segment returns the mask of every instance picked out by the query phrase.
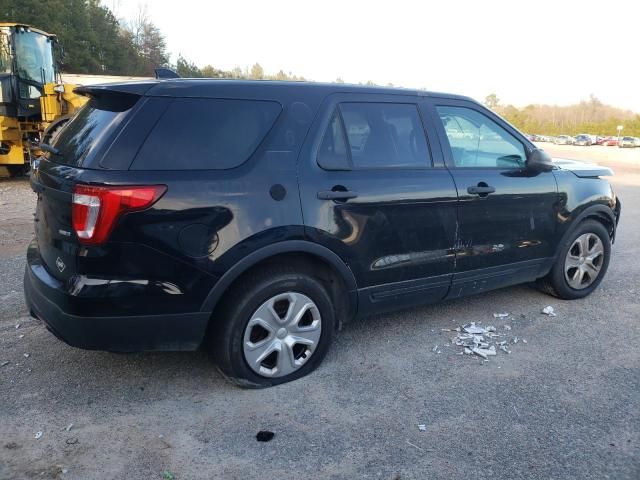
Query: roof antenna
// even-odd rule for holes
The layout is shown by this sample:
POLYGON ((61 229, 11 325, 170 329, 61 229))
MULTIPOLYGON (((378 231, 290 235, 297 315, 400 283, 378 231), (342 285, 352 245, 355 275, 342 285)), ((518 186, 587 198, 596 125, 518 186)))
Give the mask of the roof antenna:
POLYGON ((154 70, 155 74, 155 78, 160 80, 165 79, 181 78, 179 74, 173 70, 169 68, 161 67, 163 68, 157 68, 154 70))

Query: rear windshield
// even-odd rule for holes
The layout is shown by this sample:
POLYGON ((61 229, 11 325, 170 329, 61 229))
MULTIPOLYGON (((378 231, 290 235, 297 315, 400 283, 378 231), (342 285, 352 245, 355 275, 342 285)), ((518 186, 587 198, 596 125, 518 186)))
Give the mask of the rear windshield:
POLYGON ((223 99, 176 98, 167 109, 144 143, 131 167, 132 170, 192 170, 229 169, 239 166, 249 158, 262 141, 273 125, 281 110, 281 104, 272 101, 223 99))
POLYGON ((100 153, 108 146, 115 133, 135 103, 141 97, 127 94, 116 94, 105 96, 101 98, 93 98, 84 106, 78 112, 64 127, 60 133, 50 143, 59 151, 60 155, 45 153, 50 161, 78 167, 82 166, 89 167, 100 153))

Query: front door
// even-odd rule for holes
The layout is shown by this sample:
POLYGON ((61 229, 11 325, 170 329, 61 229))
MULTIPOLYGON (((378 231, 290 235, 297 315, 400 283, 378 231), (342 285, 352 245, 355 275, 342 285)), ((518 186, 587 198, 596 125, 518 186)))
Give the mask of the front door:
POLYGON ((352 270, 358 284, 361 313, 388 309, 440 300, 447 295, 453 273, 457 194, 451 175, 444 166, 440 152, 430 147, 417 97, 392 95, 339 94, 330 97, 316 121, 299 160, 299 179, 305 228, 308 238, 329 248, 338 254, 352 270))
POLYGON ((429 108, 435 121, 447 164, 453 176, 459 194, 458 215, 459 228, 456 246, 456 269, 449 298, 536 279, 549 263, 554 253, 554 240, 558 199, 556 182, 552 172, 533 172, 525 168, 527 149, 532 148, 521 135, 496 116, 479 105, 467 101, 433 98, 429 108))

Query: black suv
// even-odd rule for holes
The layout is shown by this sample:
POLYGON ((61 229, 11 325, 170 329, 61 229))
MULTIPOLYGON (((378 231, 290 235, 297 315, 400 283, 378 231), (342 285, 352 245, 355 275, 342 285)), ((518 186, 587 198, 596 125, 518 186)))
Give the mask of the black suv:
POLYGON ((319 365, 341 323, 354 317, 464 296, 519 283, 536 281, 544 290, 566 300, 584 297, 596 288, 606 272, 621 207, 608 182, 598 176, 612 174, 608 169, 568 161, 554 162, 509 124, 473 100, 464 97, 419 91, 326 84, 177 79, 81 88, 91 99, 50 141, 30 180, 38 198, 35 220, 36 238, 28 248, 25 287, 29 309, 57 336, 75 347, 125 352, 147 350, 193 350, 206 345, 224 374, 245 387, 273 385, 303 376, 319 365))

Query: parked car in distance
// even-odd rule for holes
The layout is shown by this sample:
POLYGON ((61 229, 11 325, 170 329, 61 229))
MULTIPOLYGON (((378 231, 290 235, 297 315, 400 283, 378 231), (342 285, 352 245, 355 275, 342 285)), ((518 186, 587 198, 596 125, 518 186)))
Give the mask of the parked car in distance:
POLYGON ((28 246, 24 285, 28 310, 61 339, 76 347, 123 352, 207 348, 225 376, 243 387, 265 387, 305 376, 320 364, 340 326, 353 318, 466 296, 520 283, 536 282, 542 290, 565 300, 586 297, 600 284, 607 270, 621 207, 606 178, 610 169, 568 161, 554 162, 513 127, 479 103, 461 96, 386 88, 295 82, 176 79, 80 87, 92 99, 47 143, 30 180, 37 197, 34 241, 28 246))
POLYGON ((578 146, 591 146, 592 144, 592 140, 590 136, 588 135, 580 134, 575 137, 575 139, 574 144, 578 146))
POLYGON ((619 148, 633 148, 636 146, 636 142, 635 138, 628 136, 627 136, 622 137, 622 138, 618 144, 619 148))
POLYGON ((640 137, 635 137, 634 139, 634 143, 635 147, 640 147, 640 137))
POLYGON ((555 138, 554 143, 557 145, 573 145, 574 141, 573 137, 566 135, 560 135, 555 138))
POLYGON ((616 137, 608 137, 603 143, 603 145, 608 146, 617 146, 618 144, 618 138, 616 137))

